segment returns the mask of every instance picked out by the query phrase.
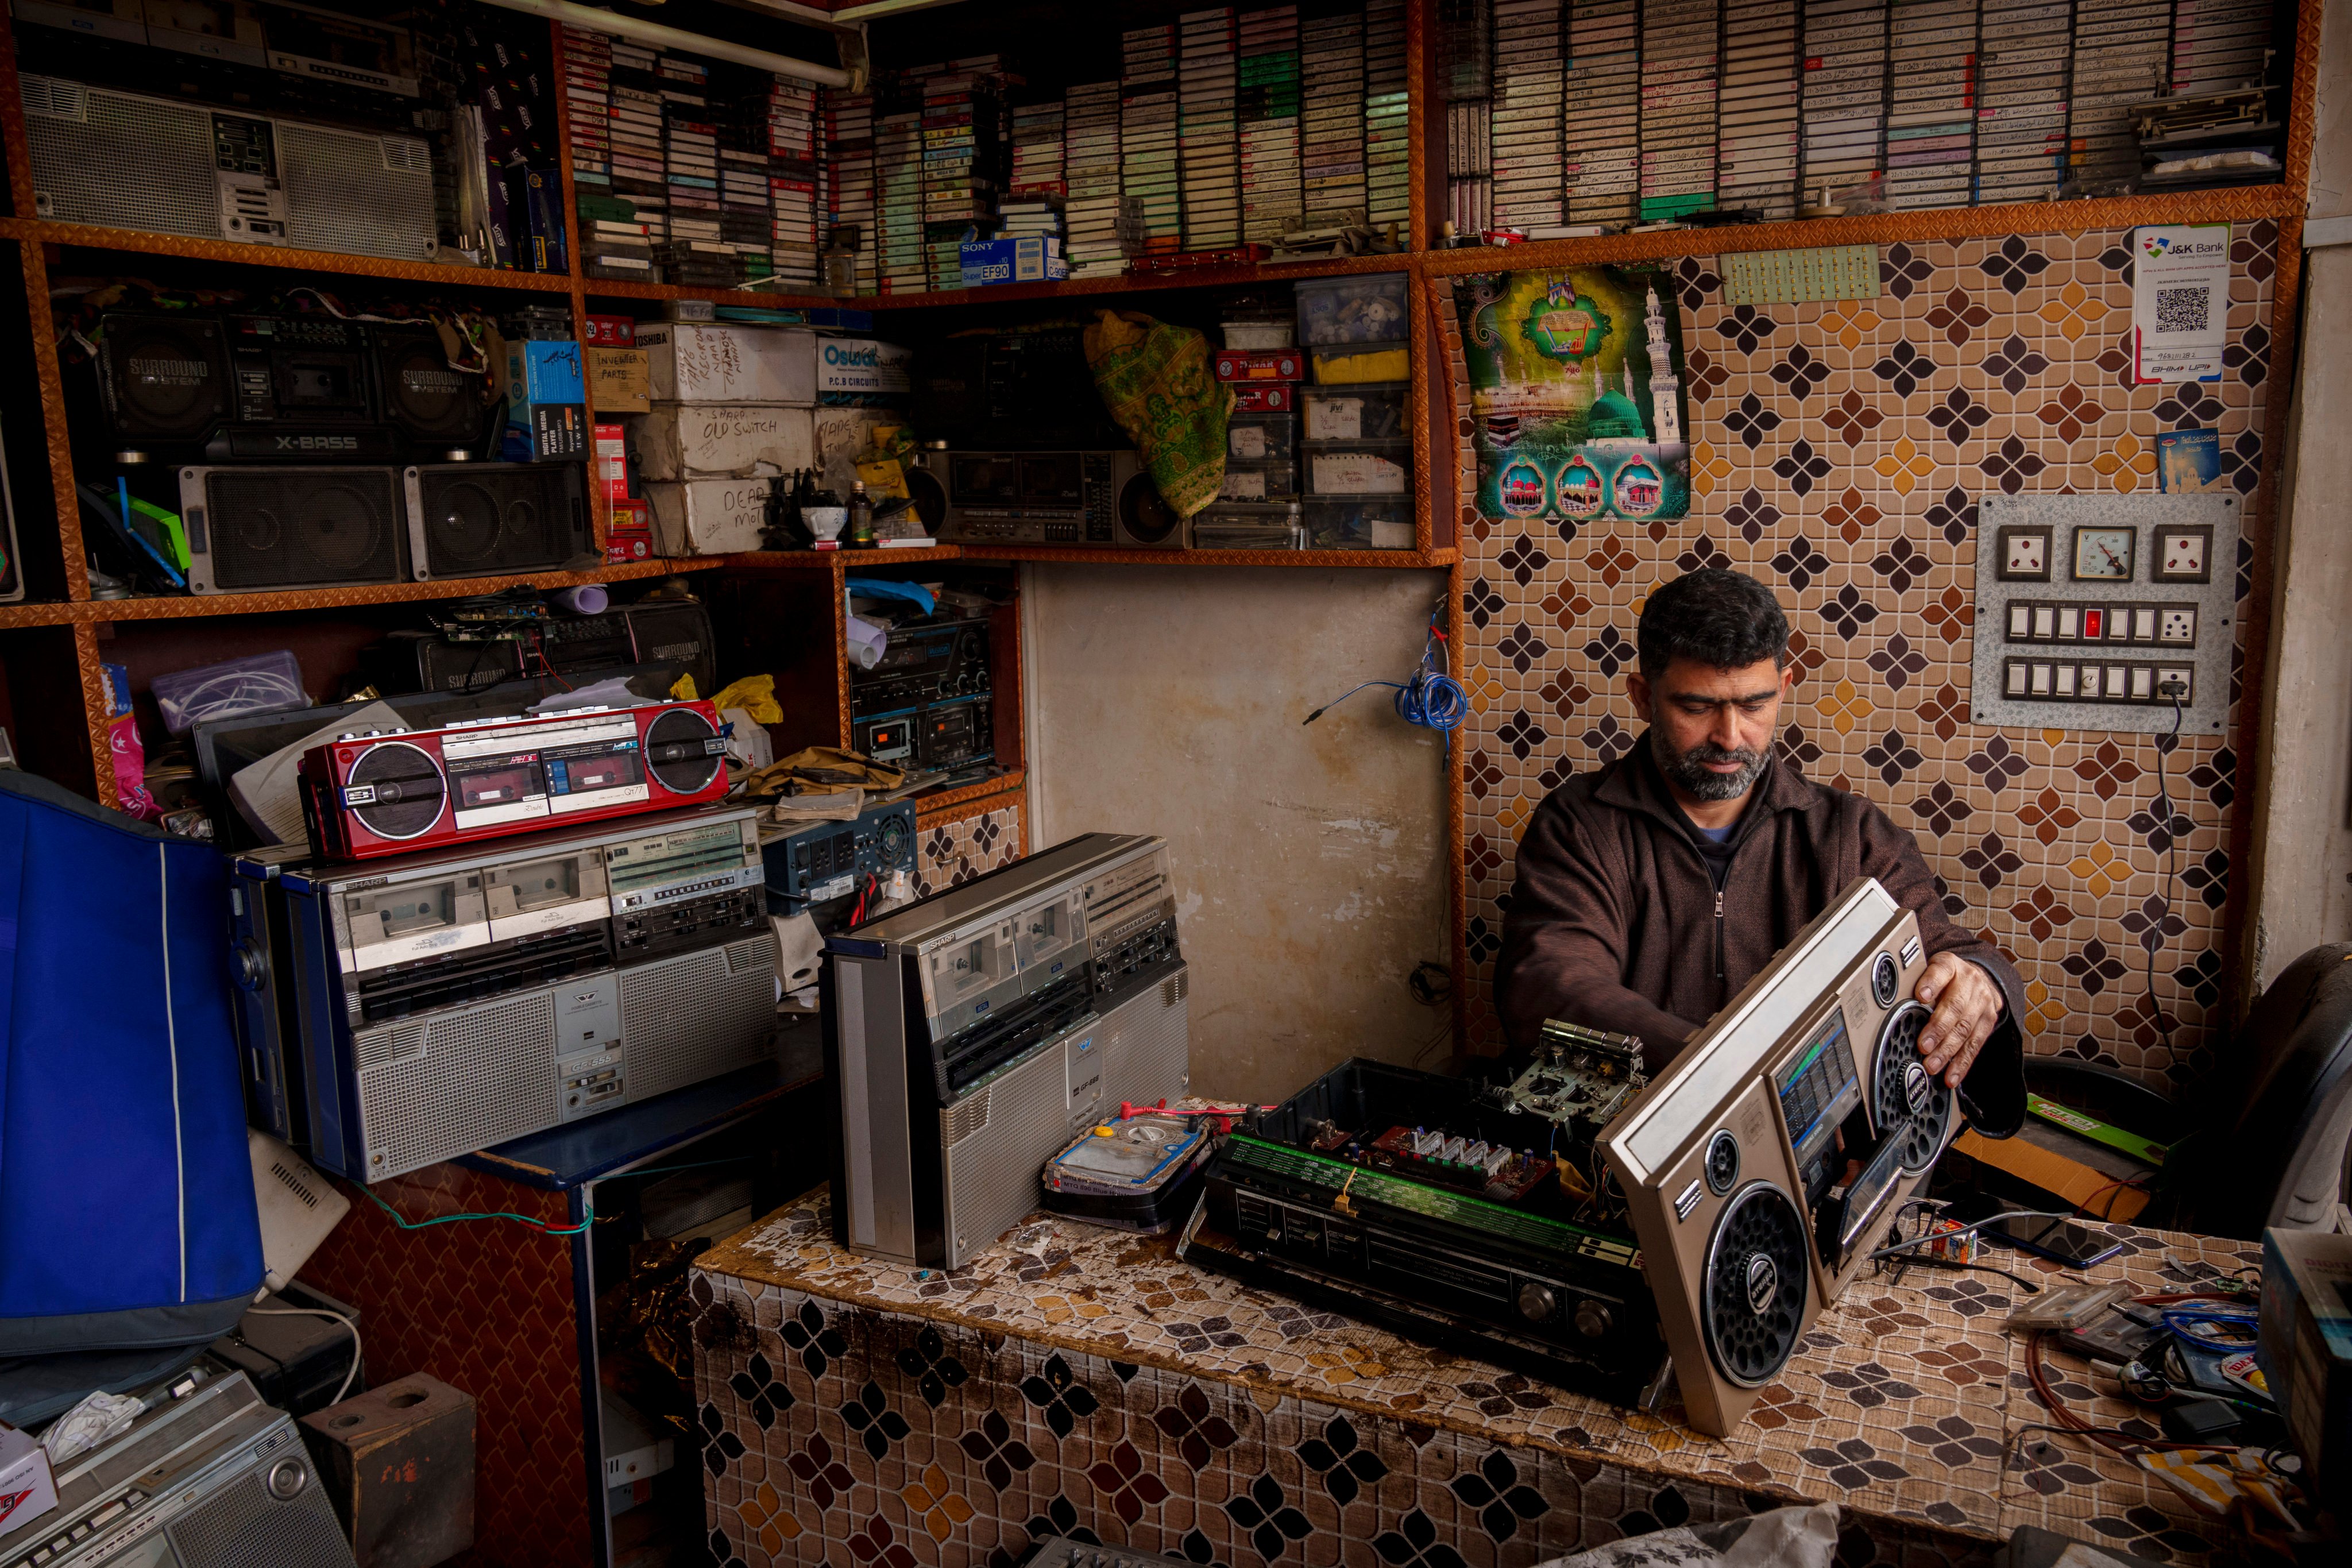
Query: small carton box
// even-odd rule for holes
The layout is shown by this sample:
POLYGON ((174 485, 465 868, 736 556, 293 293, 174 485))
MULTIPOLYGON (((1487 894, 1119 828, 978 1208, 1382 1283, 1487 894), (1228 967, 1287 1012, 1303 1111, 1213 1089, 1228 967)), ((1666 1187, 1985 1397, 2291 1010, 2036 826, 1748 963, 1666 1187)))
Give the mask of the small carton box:
POLYGON ((573 341, 510 341, 507 346, 509 447, 522 446, 526 461, 585 458, 590 441, 581 347, 573 341))
POLYGON ((0 1536, 27 1525, 57 1506, 58 1497, 47 1456, 38 1440, 24 1431, 0 1423, 0 1536))
POLYGON ((815 401, 816 334, 808 328, 684 322, 639 323, 635 344, 648 354, 651 399, 659 402, 811 406, 815 401))
POLYGON ((2273 1227, 2264 1230, 2257 1357, 2267 1385, 2305 1467, 2306 1489, 2319 1505, 2341 1512, 2352 1505, 2352 1236, 2273 1227))
POLYGON ((815 391, 821 402, 835 404, 861 398, 903 396, 910 392, 910 349, 868 338, 824 338, 818 342, 815 391))
POLYGON ((647 354, 640 349, 591 346, 585 350, 591 392, 591 404, 598 416, 648 413, 651 408, 650 370, 647 354))
POLYGON ((625 499, 613 502, 606 537, 605 558, 608 564, 623 565, 651 559, 654 553, 651 531, 649 504, 642 499, 625 499))
POLYGON ((1219 382, 1250 384, 1273 383, 1297 383, 1305 372, 1305 360, 1297 349, 1260 351, 1219 350, 1213 356, 1213 374, 1219 382))
POLYGON ((772 480, 766 478, 708 479, 649 483, 645 488, 650 504, 656 553, 669 557, 738 553, 760 550, 772 480))
POLYGON ((630 482, 627 439, 625 426, 617 423, 600 423, 595 426, 591 478, 592 500, 598 514, 611 524, 613 505, 630 498, 630 482))
POLYGON ((772 405, 656 403, 637 426, 636 443, 640 479, 654 481, 753 477, 763 472, 789 472, 814 466, 815 453, 812 409, 772 405))
POLYGON ((970 288, 1020 282, 1066 279, 1068 266, 1061 255, 1059 240, 1049 236, 1021 238, 961 242, 959 254, 961 284, 970 288))
POLYGON ((627 316, 591 314, 586 319, 586 331, 583 341, 593 346, 626 348, 634 345, 635 319, 627 316))

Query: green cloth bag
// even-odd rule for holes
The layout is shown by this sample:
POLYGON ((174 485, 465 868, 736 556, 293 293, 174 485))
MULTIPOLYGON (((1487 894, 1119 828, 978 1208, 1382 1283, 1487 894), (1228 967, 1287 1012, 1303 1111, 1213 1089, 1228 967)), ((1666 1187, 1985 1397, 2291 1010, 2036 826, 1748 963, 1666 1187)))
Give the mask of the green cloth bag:
POLYGON ((1140 313, 1103 310, 1083 334, 1085 354, 1106 407, 1136 447, 1164 502, 1181 517, 1190 517, 1216 500, 1223 485, 1232 393, 1211 374, 1209 345, 1201 331, 1165 323, 1140 313))

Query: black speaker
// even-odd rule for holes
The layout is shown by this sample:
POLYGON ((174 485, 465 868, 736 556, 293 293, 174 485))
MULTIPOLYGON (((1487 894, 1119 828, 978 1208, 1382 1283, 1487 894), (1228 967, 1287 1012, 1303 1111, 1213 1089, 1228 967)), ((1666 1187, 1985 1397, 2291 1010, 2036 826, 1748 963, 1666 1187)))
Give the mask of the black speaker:
POLYGON ((414 574, 419 580, 589 567, 599 562, 585 499, 584 466, 572 462, 533 464, 482 463, 410 467, 404 473, 414 574))
POLYGON ((360 675, 386 696, 418 691, 475 693, 509 680, 567 679, 625 669, 656 668, 667 673, 655 689, 667 690, 679 674, 692 675, 700 692, 719 690, 714 635, 709 610, 698 601, 647 601, 583 616, 555 616, 516 640, 457 641, 429 631, 398 631, 360 652, 360 675))
POLYGON ((181 514, 190 551, 189 587, 197 594, 389 584, 407 580, 409 526, 402 494, 402 470, 391 468, 256 468, 194 466, 180 469, 181 514))
POLYGON ((419 456, 445 457, 473 452, 484 444, 489 412, 483 397, 487 377, 453 369, 436 327, 427 323, 377 324, 372 330, 378 390, 383 417, 409 441, 419 456))
POLYGON ((159 444, 200 443, 228 417, 233 390, 225 335, 219 320, 206 315, 112 312, 104 317, 95 363, 107 442, 115 448, 137 450, 159 444))

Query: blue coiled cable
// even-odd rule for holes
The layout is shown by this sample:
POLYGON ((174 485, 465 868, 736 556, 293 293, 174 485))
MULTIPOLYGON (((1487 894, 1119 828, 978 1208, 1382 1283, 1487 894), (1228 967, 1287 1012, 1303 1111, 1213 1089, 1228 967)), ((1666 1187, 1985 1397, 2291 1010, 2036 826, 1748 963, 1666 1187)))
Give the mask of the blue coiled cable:
POLYGON ((1444 655, 1448 637, 1437 625, 1438 612, 1433 611, 1422 658, 1413 674, 1403 683, 1374 679, 1363 683, 1312 711, 1301 723, 1310 723, 1360 691, 1377 686, 1393 690, 1392 706, 1398 716, 1409 724, 1433 729, 1449 737, 1468 717, 1469 704, 1465 689, 1446 672, 1444 655))

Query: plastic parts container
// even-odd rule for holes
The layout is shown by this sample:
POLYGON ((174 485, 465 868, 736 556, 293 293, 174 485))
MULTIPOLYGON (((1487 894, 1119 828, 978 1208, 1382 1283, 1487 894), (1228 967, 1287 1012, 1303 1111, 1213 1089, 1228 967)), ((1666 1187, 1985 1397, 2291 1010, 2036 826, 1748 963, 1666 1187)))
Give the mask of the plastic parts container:
POLYGON ((1411 492, 1412 450, 1409 441, 1335 443, 1310 448, 1307 457, 1307 484, 1309 494, 1321 497, 1402 496, 1411 492))
POLYGON ((1403 273, 1376 273, 1303 280, 1295 283, 1299 343, 1309 346, 1390 342, 1404 337, 1409 281, 1403 273))
POLYGON ((1302 506, 1309 549, 1412 549, 1415 543, 1412 504, 1410 497, 1308 498, 1302 506))
POLYGON ((183 736, 198 721, 244 713, 302 708, 311 705, 295 654, 282 649, 158 675, 150 688, 168 735, 183 736))
POLYGON ((1298 474, 1297 466, 1290 461, 1254 463, 1228 460, 1219 497, 1220 501, 1262 502, 1287 500, 1298 493, 1298 474))
POLYGON ((1410 344, 1401 340, 1391 342, 1352 343, 1309 348, 1313 383, 1323 385, 1391 383, 1410 380, 1410 344))
POLYGON ((1298 418, 1294 413, 1234 413, 1228 419, 1227 454, 1229 461, 1254 462, 1292 460, 1296 456, 1298 418))
POLYGON ((1188 547, 1196 550, 1296 550, 1305 548, 1306 532, 1300 503, 1269 505, 1216 502, 1207 507, 1189 520, 1188 547))
POLYGON ((1340 390, 1306 389, 1301 394, 1303 433, 1308 442, 1409 439, 1410 382, 1386 384, 1365 383, 1340 390))
POLYGON ((1279 317, 1229 318, 1221 324, 1224 349, 1240 351, 1259 351, 1293 348, 1296 344, 1294 321, 1279 317))

